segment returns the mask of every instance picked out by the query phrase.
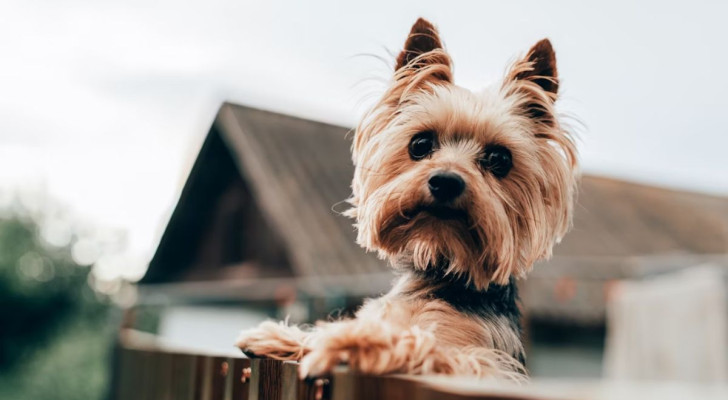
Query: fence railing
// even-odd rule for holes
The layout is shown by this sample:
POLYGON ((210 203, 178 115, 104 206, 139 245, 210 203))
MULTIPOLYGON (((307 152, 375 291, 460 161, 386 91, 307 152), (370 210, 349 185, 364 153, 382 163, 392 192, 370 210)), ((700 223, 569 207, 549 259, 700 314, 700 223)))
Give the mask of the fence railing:
POLYGON ((342 368, 325 379, 301 380, 298 375, 298 363, 263 359, 250 359, 241 354, 213 354, 184 350, 156 345, 152 337, 138 332, 123 332, 115 353, 111 399, 120 400, 362 400, 383 399, 406 400, 455 399, 538 399, 542 397, 507 395, 490 393, 485 388, 468 394, 460 393, 456 385, 433 384, 425 377, 395 375, 389 376, 368 376, 349 372, 342 368))
POLYGON ((142 334, 126 335, 123 331, 115 355, 111 398, 117 400, 377 400, 381 399, 402 400, 474 400, 478 399, 501 400, 537 400, 598 399, 633 400, 664 399, 666 393, 680 393, 680 398, 693 398, 705 400, 728 399, 728 386, 689 384, 634 383, 599 381, 556 381, 535 383, 520 387, 504 386, 492 382, 458 378, 394 375, 386 376, 366 376, 339 369, 326 379, 302 380, 298 379, 298 363, 263 359, 250 359, 236 353, 216 354, 172 348, 157 344, 153 337, 142 334))
MULTIPOLYGON (((298 363, 263 359, 249 359, 242 356, 217 356, 119 347, 117 355, 117 363, 112 397, 117 400, 291 400, 358 400, 381 399, 405 400, 503 398, 484 393, 480 396, 464 396, 431 387, 421 380, 398 376, 367 376, 338 371, 326 379, 302 380, 298 379, 298 363)), ((514 400, 519 397, 507 397, 514 400)))

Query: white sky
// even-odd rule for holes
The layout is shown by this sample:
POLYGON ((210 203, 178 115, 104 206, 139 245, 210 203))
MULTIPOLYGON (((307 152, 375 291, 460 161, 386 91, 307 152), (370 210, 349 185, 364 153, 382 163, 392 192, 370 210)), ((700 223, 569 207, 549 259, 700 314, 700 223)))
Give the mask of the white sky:
POLYGON ((87 223, 125 234, 124 247, 115 259, 107 261, 104 276, 138 277, 153 251, 196 153, 220 103, 226 100, 351 126, 378 85, 367 77, 388 77, 387 67, 371 58, 354 57, 364 52, 383 56, 401 46, 412 22, 420 15, 435 21, 455 62, 456 83, 475 90, 499 78, 508 62, 543 36, 551 38, 557 51, 563 84, 561 110, 577 116, 584 124, 581 148, 584 170, 649 183, 728 195, 728 134, 725 122, 728 55, 726 51, 728 3, 715 1, 655 2, 516 1, 508 2, 464 1, 362 1, 352 6, 340 1, 314 2, 259 2, 219 0, 195 1, 70 1, 4 0, 0 10, 0 191, 42 192, 66 206, 87 223))

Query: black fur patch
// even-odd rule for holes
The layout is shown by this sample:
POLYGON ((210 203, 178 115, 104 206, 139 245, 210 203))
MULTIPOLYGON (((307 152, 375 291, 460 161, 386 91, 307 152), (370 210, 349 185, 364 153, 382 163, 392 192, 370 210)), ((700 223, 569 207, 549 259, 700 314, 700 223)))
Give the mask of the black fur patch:
MULTIPOLYGON (((432 289, 424 292, 428 298, 433 300, 437 299, 445 301, 457 310, 468 315, 486 320, 502 316, 506 317, 511 328, 521 337, 521 312, 518 306, 519 297, 515 279, 511 277, 507 285, 500 285, 492 284, 485 290, 477 290, 472 284, 468 284, 466 279, 452 276, 443 276, 441 268, 427 268, 427 270, 414 272, 415 276, 419 278, 432 289)), ((519 361, 525 365, 525 354, 513 354, 519 361)))

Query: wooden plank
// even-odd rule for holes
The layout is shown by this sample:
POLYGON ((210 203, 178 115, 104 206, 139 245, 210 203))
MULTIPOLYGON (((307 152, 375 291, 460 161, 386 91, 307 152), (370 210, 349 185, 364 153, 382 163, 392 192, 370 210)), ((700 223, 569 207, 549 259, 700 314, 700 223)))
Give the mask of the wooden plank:
POLYGON ((327 400, 331 398, 329 379, 322 379, 301 380, 299 377, 299 364, 296 362, 283 362, 281 378, 282 380, 282 400, 327 400))
POLYGON ((427 377, 398 375, 379 376, 363 375, 342 370, 335 371, 332 384, 332 393, 331 400, 378 400, 382 399, 393 400, 508 400, 538 400, 542 398, 517 394, 511 394, 489 393, 487 387, 482 390, 465 392, 461 391, 457 384, 449 385, 441 383, 437 385, 429 385, 427 377))
POLYGON ((516 393, 503 393, 493 392, 493 389, 484 388, 480 390, 463 390, 454 383, 447 385, 429 385, 425 382, 421 382, 416 388, 416 393, 415 395, 417 400, 557 400, 562 399, 561 397, 534 395, 536 394, 516 393))
POLYGON ((251 388, 249 400, 281 400, 282 396, 282 361, 266 359, 251 359, 251 380, 250 382, 251 388))
POLYGON ((145 351, 145 371, 146 369, 145 381, 147 397, 148 400, 160 400, 163 392, 163 387, 164 383, 162 377, 164 373, 162 365, 163 364, 162 353, 155 351, 145 351))
POLYGON ((140 350, 135 353, 137 353, 136 383, 134 387, 140 391, 138 398, 141 400, 152 400, 150 376, 151 370, 149 363, 152 356, 148 351, 140 350))
POLYGON ((354 388, 354 382, 355 378, 353 374, 349 373, 344 369, 337 368, 333 371, 332 375, 331 396, 331 400, 349 400, 353 398, 354 388))
POLYGON ((365 376, 361 376, 358 387, 359 391, 362 392, 366 390, 370 385, 377 388, 376 398, 383 398, 395 400, 407 400, 412 398, 417 391, 418 382, 414 380, 398 376, 387 376, 381 377, 365 376))
POLYGON ((518 395, 504 394, 468 394, 454 393, 447 391, 426 387, 420 387, 417 391, 417 400, 542 400, 541 398, 531 397, 530 396, 526 397, 518 395))
POLYGON ((212 367, 212 358, 208 356, 201 356, 197 358, 195 374, 195 383, 194 400, 210 400, 212 367))
MULTIPOLYGON (((396 376, 377 376, 346 373, 351 376, 349 382, 350 387, 348 398, 355 400, 374 400, 378 399, 407 400, 414 399, 417 388, 417 383, 416 381, 396 376)), ((334 385, 339 384, 338 379, 334 385)))
POLYGON ((231 400, 249 400, 251 365, 250 359, 244 358, 234 358, 232 365, 232 387, 231 400))
POLYGON ((232 380, 230 379, 230 359, 226 357, 213 357, 211 361, 212 365, 211 369, 210 384, 210 400, 225 400, 226 395, 228 395, 228 385, 231 389, 232 380))
POLYGON ((133 356, 132 352, 120 345, 117 345, 116 352, 116 362, 114 374, 115 376, 113 400, 124 400, 131 399, 131 395, 130 391, 131 385, 131 372, 134 366, 132 358, 133 356))
POLYGON ((152 383, 157 386, 157 390, 154 391, 155 395, 155 400, 175 400, 172 396, 172 387, 174 379, 173 372, 173 354, 165 352, 157 352, 152 355, 157 361, 153 364, 156 373, 155 375, 156 381, 152 383))
POLYGON ((144 354, 142 351, 138 350, 131 351, 134 368, 131 372, 131 390, 133 394, 131 398, 136 399, 143 399, 144 395, 143 378, 145 373, 144 368, 144 361, 143 363, 144 354))
POLYGON ((189 354, 176 353, 172 355, 172 359, 171 368, 173 377, 170 391, 172 400, 193 400, 194 396, 197 356, 189 354))
POLYGON ((281 377, 282 383, 282 400, 298 400, 299 384, 300 379, 298 377, 298 364, 290 362, 283 362, 281 377))

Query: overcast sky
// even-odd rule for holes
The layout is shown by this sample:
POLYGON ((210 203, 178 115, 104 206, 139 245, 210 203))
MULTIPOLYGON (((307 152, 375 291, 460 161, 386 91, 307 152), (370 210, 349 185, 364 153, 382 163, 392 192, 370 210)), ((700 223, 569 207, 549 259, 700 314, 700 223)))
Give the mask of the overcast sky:
POLYGON ((716 1, 593 2, 497 1, 361 1, 355 7, 340 1, 253 2, 237 0, 175 1, 68 1, 6 0, 0 3, 0 186, 6 200, 12 191, 41 192, 62 203, 88 223, 127 234, 123 257, 107 263, 106 278, 118 274, 138 278, 153 251, 202 140, 221 102, 226 100, 351 126, 382 85, 372 78, 387 78, 391 67, 361 53, 389 57, 387 50, 396 51, 402 44, 412 22, 420 15, 435 21, 455 62, 455 80, 460 85, 476 90, 498 79, 508 63, 542 37, 550 37, 556 48, 563 85, 561 111, 575 115, 582 123, 580 148, 585 171, 653 184, 728 195, 728 132, 725 121, 728 87, 725 71, 728 3, 716 1))

